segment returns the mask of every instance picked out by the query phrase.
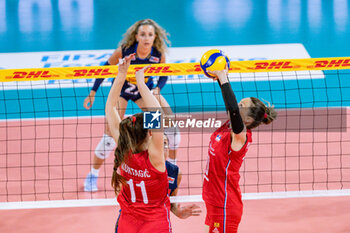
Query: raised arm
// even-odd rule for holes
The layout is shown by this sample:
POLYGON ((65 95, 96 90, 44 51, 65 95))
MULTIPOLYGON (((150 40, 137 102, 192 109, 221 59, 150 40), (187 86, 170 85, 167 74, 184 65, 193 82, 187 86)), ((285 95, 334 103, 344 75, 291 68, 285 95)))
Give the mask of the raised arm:
POLYGON ((209 72, 216 76, 219 82, 222 94, 230 121, 232 130, 231 133, 232 140, 231 145, 232 149, 237 150, 237 151, 244 146, 246 139, 246 128, 241 116, 240 111, 235 95, 229 82, 227 73, 228 71, 226 68, 225 70, 215 71, 209 72))
MULTIPOLYGON (((150 162, 156 169, 162 172, 166 171, 164 155, 163 136, 163 130, 159 129, 151 131, 152 135, 148 150, 150 162)), ((136 80, 138 89, 147 109, 153 111, 157 111, 161 112, 161 107, 155 96, 151 92, 144 82, 144 71, 150 66, 147 66, 142 69, 136 72, 136 80)))
POLYGON ((116 143, 118 143, 119 133, 119 125, 121 121, 121 119, 118 112, 118 102, 120 97, 120 93, 123 85, 125 81, 127 75, 127 71, 130 64, 131 59, 136 55, 132 54, 126 57, 125 58, 124 63, 119 65, 118 69, 118 73, 115 82, 114 82, 110 91, 108 97, 106 104, 106 109, 105 107, 107 122, 108 122, 108 126, 113 137, 116 143))

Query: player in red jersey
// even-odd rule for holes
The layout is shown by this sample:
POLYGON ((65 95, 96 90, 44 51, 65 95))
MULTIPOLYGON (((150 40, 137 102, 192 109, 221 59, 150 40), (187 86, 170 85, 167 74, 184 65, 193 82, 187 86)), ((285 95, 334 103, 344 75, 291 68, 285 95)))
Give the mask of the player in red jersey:
MULTIPOLYGON (((118 74, 109 94, 106 105, 106 115, 109 128, 114 139, 118 143, 115 152, 114 169, 112 179, 112 185, 114 188, 121 211, 117 232, 130 233, 135 233, 172 232, 170 220, 170 203, 168 195, 168 179, 165 165, 163 139, 163 130, 152 130, 144 129, 143 124, 143 113, 138 113, 121 121, 118 110, 118 101, 122 87, 125 81, 128 67, 135 54, 131 54, 125 58, 124 64, 119 65, 118 74)), ((144 71, 146 67, 136 73, 136 83, 145 104, 148 109, 158 109, 157 114, 161 108, 159 103, 144 82, 144 71)), ((153 117, 157 118, 160 115, 154 114, 153 117)))
POLYGON ((244 157, 252 140, 252 134, 251 130, 262 123, 269 124, 276 118, 277 114, 272 106, 267 106, 257 98, 252 97, 242 99, 238 104, 227 77, 227 69, 225 70, 211 72, 219 82, 226 107, 229 116, 229 120, 211 135, 209 146, 207 166, 204 176, 203 191, 202 195, 206 205, 207 213, 205 222, 206 228, 206 232, 215 233, 228 233, 237 232, 241 219, 243 207, 239 182, 240 177, 239 172, 244 157))
MULTIPOLYGON (((171 198, 171 196, 176 197, 178 192, 179 187, 182 179, 182 174, 178 166, 173 164, 166 160, 169 154, 169 148, 168 139, 164 134, 164 155, 166 164, 166 168, 168 176, 168 194, 171 198)), ((199 205, 193 204, 183 206, 179 206, 181 205, 177 203, 171 203, 171 212, 176 216, 181 219, 186 219, 191 216, 199 216, 201 212, 199 205)), ((116 231, 117 233, 118 225, 118 221, 120 217, 118 217, 118 219, 116 223, 116 231)))

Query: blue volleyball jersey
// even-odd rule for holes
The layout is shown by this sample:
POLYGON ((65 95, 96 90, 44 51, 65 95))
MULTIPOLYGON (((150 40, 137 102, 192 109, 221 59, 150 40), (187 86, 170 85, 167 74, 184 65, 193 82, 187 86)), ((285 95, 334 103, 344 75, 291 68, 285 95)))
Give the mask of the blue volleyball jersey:
MULTIPOLYGON (((160 63, 162 54, 154 47, 153 46, 150 55, 144 59, 142 59, 136 56, 134 60, 131 61, 131 64, 156 64, 160 63)), ((122 57, 124 57, 133 53, 136 53, 137 51, 138 43, 136 43, 134 44, 128 48, 122 48, 122 57)))
POLYGON ((166 162, 166 168, 168 175, 168 180, 169 186, 168 193, 170 197, 171 195, 177 187, 178 177, 179 170, 178 166, 171 163, 167 161, 166 162))
MULTIPOLYGON (((150 54, 147 58, 143 59, 139 58, 136 56, 134 60, 131 61, 131 64, 156 64, 160 63, 162 54, 154 47, 153 46, 150 54)), ((122 48, 122 56, 124 59, 124 57, 133 53, 136 53, 137 49, 138 43, 134 44, 128 48, 122 48)), ((123 96, 121 96, 127 100, 131 100, 135 101, 141 98, 140 94, 130 93, 123 96)), ((160 89, 162 89, 166 83, 167 79, 167 76, 160 76, 157 85, 160 89)), ((95 80, 92 90, 96 92, 104 80, 104 78, 100 78, 95 80)), ((148 75, 147 80, 146 85, 151 89, 155 88, 154 87, 153 77, 149 76, 148 75)), ((127 85, 130 82, 126 82, 125 86, 124 84, 124 89, 126 89, 131 86, 127 85)), ((134 88, 130 88, 134 90, 132 91, 136 91, 138 90, 134 88)), ((108 60, 105 65, 109 65, 108 60)), ((132 81, 134 85, 136 84, 134 80, 132 81)), ((112 83, 113 85, 114 80, 113 78, 112 83)), ((125 80, 130 81, 128 78, 125 80)), ((123 89, 122 92, 124 91, 123 89)))
MULTIPOLYGON (((162 54, 154 47, 153 46, 151 52, 149 56, 143 59, 140 58, 136 56, 134 60, 131 60, 131 64, 156 64, 160 63, 162 54)), ((133 45, 128 48, 122 48, 122 56, 124 59, 124 57, 137 52, 138 43, 134 43, 133 45)), ((153 78, 152 76, 148 76, 147 86, 153 86, 153 78)))

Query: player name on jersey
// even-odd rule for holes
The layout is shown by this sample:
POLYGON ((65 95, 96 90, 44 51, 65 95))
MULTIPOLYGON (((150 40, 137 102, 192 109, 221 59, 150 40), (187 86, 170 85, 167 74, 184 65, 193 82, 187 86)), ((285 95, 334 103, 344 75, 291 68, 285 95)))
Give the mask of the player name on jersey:
POLYGON ((150 178, 151 176, 148 170, 147 169, 143 170, 140 170, 134 169, 130 167, 126 164, 124 163, 121 167, 122 170, 130 175, 138 177, 145 177, 150 178))

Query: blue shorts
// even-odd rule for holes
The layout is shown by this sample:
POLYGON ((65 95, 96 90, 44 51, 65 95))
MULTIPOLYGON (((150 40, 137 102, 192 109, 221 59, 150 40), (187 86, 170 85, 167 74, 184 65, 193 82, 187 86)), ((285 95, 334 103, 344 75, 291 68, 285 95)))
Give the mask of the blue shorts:
MULTIPOLYGON (((138 89, 136 85, 131 83, 127 81, 125 81, 121 91, 120 97, 124 98, 127 101, 131 100, 134 102, 135 102, 142 97, 141 96, 138 89)), ((150 90, 152 90, 154 85, 153 80, 149 80, 146 84, 150 90)))

